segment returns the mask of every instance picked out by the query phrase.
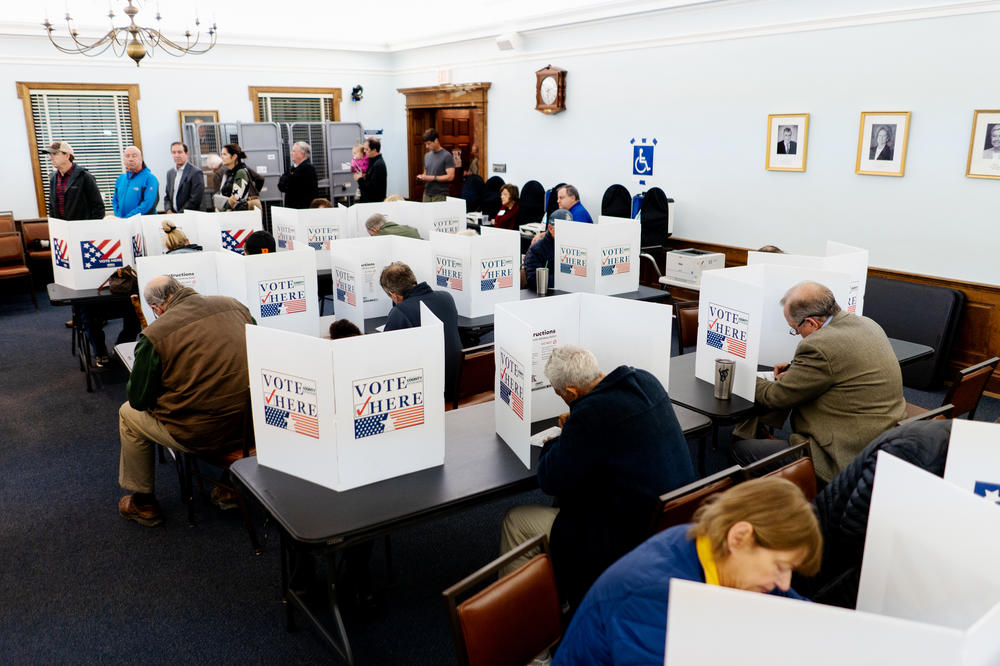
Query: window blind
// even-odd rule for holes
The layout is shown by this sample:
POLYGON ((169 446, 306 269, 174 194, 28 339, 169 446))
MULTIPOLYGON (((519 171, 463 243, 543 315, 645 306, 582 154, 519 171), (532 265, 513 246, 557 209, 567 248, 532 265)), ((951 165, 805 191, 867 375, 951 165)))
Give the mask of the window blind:
POLYGON ((333 120, 333 96, 329 94, 285 93, 278 94, 260 93, 258 97, 258 108, 261 121, 266 122, 316 122, 333 120))

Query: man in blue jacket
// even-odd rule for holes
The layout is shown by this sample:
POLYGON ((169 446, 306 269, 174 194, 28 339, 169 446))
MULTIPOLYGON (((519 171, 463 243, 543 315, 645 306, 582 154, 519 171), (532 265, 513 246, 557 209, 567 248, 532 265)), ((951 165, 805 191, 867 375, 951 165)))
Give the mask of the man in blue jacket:
POLYGON ((570 212, 574 221, 589 223, 593 223, 593 219, 587 210, 582 204, 579 199, 579 192, 574 186, 566 184, 561 187, 557 190, 557 200, 559 208, 570 212))
MULTIPOLYGON (((540 489, 558 499, 559 508, 525 505, 513 508, 504 519, 500 549, 505 552, 541 533, 549 534, 555 571, 562 598, 575 606, 605 569, 644 540, 659 495, 696 480, 685 438, 664 388, 650 372, 622 365, 605 376, 592 352, 573 344, 555 348, 545 367, 545 374, 555 391, 570 407, 570 413, 561 417, 562 433, 545 444, 537 467, 540 489)), ((517 561, 510 568, 515 569, 523 562, 517 561)))
POLYGON ((123 161, 126 171, 117 178, 113 198, 113 210, 116 217, 127 218, 135 215, 153 213, 158 197, 158 182, 156 178, 144 163, 141 152, 136 146, 130 146, 123 151, 123 161))

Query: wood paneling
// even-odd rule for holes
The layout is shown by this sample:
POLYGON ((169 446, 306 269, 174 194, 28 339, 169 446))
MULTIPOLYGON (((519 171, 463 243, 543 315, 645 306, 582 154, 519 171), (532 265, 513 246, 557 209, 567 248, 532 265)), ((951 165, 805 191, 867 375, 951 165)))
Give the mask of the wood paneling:
MULTIPOLYGON (((950 366, 953 371, 979 362, 1000 354, 1000 286, 976 283, 869 266, 868 276, 873 276, 955 289, 964 293, 967 299, 960 318, 959 326, 949 359, 950 366)), ((727 267, 746 265, 747 248, 676 238, 671 238, 666 242, 669 249, 695 248, 725 254, 727 267)), ((1000 394, 1000 373, 994 373, 986 389, 992 394, 1000 394)), ((686 294, 678 294, 683 298, 686 294)))

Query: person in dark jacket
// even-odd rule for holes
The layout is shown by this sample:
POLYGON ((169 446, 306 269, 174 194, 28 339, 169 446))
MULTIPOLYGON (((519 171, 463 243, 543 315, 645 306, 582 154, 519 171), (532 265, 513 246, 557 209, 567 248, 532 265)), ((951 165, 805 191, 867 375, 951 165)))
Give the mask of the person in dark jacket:
POLYGON ((45 151, 49 156, 52 165, 55 169, 50 177, 50 195, 48 205, 48 217, 65 220, 87 220, 102 219, 105 214, 105 207, 95 179, 85 168, 76 164, 73 149, 69 143, 64 141, 55 141, 45 151))
POLYGON ((878 451, 884 451, 937 476, 944 476, 952 420, 930 420, 896 427, 877 437, 822 490, 813 501, 824 538, 823 564, 818 575, 810 579, 795 580, 795 588, 818 602, 855 609, 878 451))
POLYGON ((385 332, 421 326, 420 303, 424 303, 443 324, 444 339, 445 381, 445 400, 452 400, 457 386, 457 373, 462 347, 457 324, 457 312, 453 297, 445 291, 434 290, 425 282, 417 283, 414 273, 406 263, 394 262, 383 270, 380 277, 380 284, 394 304, 388 315, 384 328, 385 332))
POLYGON ((303 209, 309 208, 312 201, 318 197, 317 175, 315 169, 310 160, 311 152, 311 146, 307 142, 298 141, 293 144, 290 153, 292 167, 288 172, 281 175, 278 184, 278 189, 284 193, 284 204, 286 208, 303 209))
POLYGON ((354 179, 358 182, 360 193, 360 203, 367 203, 384 202, 387 191, 387 170, 385 162, 380 152, 381 148, 380 140, 373 138, 368 138, 365 143, 366 149, 365 153, 368 159, 368 169, 363 173, 354 173, 354 179))
MULTIPOLYGON (((559 418, 563 424, 561 434, 545 443, 537 466, 540 489, 557 498, 559 508, 525 505, 510 510, 502 523, 501 551, 506 552, 540 533, 549 534, 554 568, 562 599, 575 606, 598 577, 611 564, 644 541, 659 495, 696 480, 685 438, 666 393, 658 379, 649 372, 623 365, 604 376, 595 356, 588 350, 575 345, 556 346, 545 366, 545 374, 556 393, 570 406, 570 413, 559 418)), ((509 571, 523 563, 515 560, 509 571)))
POLYGON ((570 213, 561 209, 553 212, 549 217, 545 232, 536 235, 524 256, 525 287, 529 289, 536 289, 537 284, 536 277, 536 269, 545 267, 549 268, 548 279, 548 289, 554 288, 555 276, 555 247, 554 236, 556 219, 563 219, 572 220, 570 213))
POLYGON ((519 223, 518 219, 519 205, 519 192, 517 186, 509 183, 503 185, 500 189, 500 194, 501 208, 497 213, 494 225, 498 228, 513 230, 517 230, 519 223))

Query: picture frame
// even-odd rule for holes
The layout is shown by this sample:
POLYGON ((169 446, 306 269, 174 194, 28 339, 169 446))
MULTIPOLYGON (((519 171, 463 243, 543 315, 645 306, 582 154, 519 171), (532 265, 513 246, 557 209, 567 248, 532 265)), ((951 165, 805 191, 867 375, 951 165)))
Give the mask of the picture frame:
POLYGON ((883 112, 861 112, 855 174, 903 177, 905 170, 908 135, 911 111, 885 111, 883 112))
POLYGON ((1000 179, 1000 110, 975 110, 974 112, 967 163, 966 176, 973 178, 1000 179))
POLYGON ((806 168, 809 118, 809 113, 800 113, 796 114, 768 114, 765 169, 775 171, 805 172, 806 168))
POLYGON ((183 124, 188 123, 219 123, 219 111, 215 110, 178 110, 179 126, 179 137, 183 138, 183 124))

